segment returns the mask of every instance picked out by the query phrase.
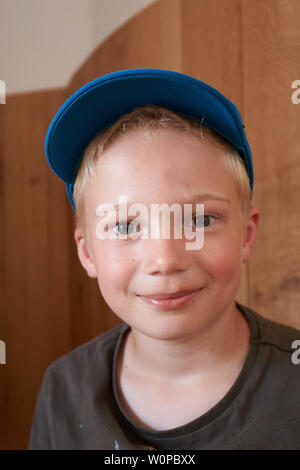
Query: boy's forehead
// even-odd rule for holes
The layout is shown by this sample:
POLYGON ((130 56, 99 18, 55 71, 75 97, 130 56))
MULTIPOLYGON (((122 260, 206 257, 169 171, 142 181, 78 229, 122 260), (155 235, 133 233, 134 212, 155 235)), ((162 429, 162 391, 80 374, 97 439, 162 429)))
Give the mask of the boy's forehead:
MULTIPOLYGON (((175 196, 174 192, 174 200, 179 199, 181 203, 202 203, 211 201, 218 202, 223 204, 228 205, 232 204, 232 199, 229 197, 220 193, 200 193, 194 194, 186 193, 182 193, 179 195, 177 191, 175 196)), ((133 204, 137 202, 136 199, 131 199, 126 196, 119 194, 118 196, 118 200, 116 200, 112 203, 115 208, 117 208, 126 202, 128 204, 133 204)), ((170 204, 173 201, 169 201, 170 204)))
MULTIPOLYGON (((119 137, 100 155, 96 164, 96 170, 101 173, 110 172, 110 176, 116 180, 122 177, 122 171, 126 171, 126 178, 129 179, 135 178, 136 171, 142 172, 146 170, 145 176, 155 174, 161 177, 167 177, 172 176, 180 181, 182 175, 184 179, 192 180, 196 170, 205 170, 214 174, 219 169, 223 174, 225 169, 224 162, 224 148, 215 142, 193 135, 189 135, 171 128, 155 130, 150 139, 145 139, 145 132, 142 130, 131 131, 130 134, 119 137)), ((139 177, 143 176, 140 172, 139 177)))
POLYGON ((165 203, 170 204, 177 203, 215 202, 229 205, 232 200, 235 187, 232 176, 223 164, 221 160, 217 161, 217 165, 213 165, 212 154, 202 165, 198 164, 191 168, 191 164, 200 158, 198 154, 194 159, 183 158, 173 162, 172 158, 166 162, 162 153, 154 162, 146 152, 144 156, 137 151, 137 158, 131 158, 127 159, 125 153, 110 153, 110 158, 103 160, 99 159, 99 166, 92 187, 95 197, 95 204, 104 203, 118 204, 119 196, 126 196, 129 203, 165 203))

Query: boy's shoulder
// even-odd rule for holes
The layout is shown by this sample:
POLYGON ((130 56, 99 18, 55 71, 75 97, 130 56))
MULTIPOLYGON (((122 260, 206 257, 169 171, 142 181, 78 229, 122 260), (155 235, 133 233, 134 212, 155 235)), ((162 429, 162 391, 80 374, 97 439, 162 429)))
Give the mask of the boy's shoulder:
POLYGON ((91 369, 95 370, 99 366, 103 372, 113 359, 113 355, 117 342, 122 338, 123 334, 129 327, 126 323, 121 323, 115 327, 82 344, 69 352, 61 356, 52 362, 48 367, 45 373, 47 375, 62 375, 77 376, 83 376, 91 369))
POLYGON ((271 345, 282 351, 290 352, 294 351, 296 346, 292 344, 296 340, 300 340, 300 329, 286 324, 275 321, 254 310, 251 308, 237 302, 238 307, 240 307, 246 315, 252 327, 252 341, 261 343, 271 345))

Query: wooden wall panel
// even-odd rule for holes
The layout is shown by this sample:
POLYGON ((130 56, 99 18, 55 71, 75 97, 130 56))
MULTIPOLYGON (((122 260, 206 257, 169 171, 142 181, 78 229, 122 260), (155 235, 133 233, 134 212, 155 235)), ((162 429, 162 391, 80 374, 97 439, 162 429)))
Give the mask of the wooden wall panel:
POLYGON ((242 16, 243 44, 243 59, 242 66, 245 120, 254 155, 255 189, 255 204, 260 208, 262 217, 256 246, 249 264, 249 304, 266 316, 278 321, 300 328, 300 317, 298 310, 300 299, 300 213, 299 209, 300 195, 300 105, 293 104, 291 100, 292 90, 291 83, 300 77, 300 2, 291 0, 260 0, 254 1, 243 1, 242 16))
POLYGON ((53 92, 28 93, 23 95, 8 96, 5 105, 0 108, 1 139, 0 143, 1 165, 1 242, 1 261, 0 338, 6 342, 6 364, 0 367, 0 448, 20 448, 25 447, 37 389, 40 385, 43 372, 53 359, 66 352, 71 344, 67 342, 69 329, 68 318, 65 314, 69 309, 67 248, 68 246, 66 208, 61 190, 52 191, 52 177, 45 159, 43 149, 46 125, 58 106, 64 101, 65 92, 61 90, 53 92), (57 214, 60 218, 60 231, 54 224, 57 214))
POLYGON ((73 236, 73 211, 68 201, 64 184, 51 172, 44 156, 44 137, 50 121, 58 108, 77 88, 100 75, 124 68, 147 67, 166 68, 190 74, 213 85, 234 101, 242 112, 253 153, 255 173, 254 202, 261 210, 263 216, 253 254, 248 264, 244 265, 243 278, 237 299, 256 309, 263 315, 300 327, 296 304, 299 297, 299 236, 300 224, 297 204, 299 197, 299 133, 300 107, 291 103, 291 82, 299 78, 299 2, 294 0, 159 0, 125 23, 87 58, 65 89, 8 96, 6 105, 0 105, 0 321, 0 338, 7 343, 7 364, 0 367, 0 449, 27 448, 34 407, 44 371, 53 360, 119 323, 118 319, 103 301, 96 279, 88 278, 79 261, 73 236))

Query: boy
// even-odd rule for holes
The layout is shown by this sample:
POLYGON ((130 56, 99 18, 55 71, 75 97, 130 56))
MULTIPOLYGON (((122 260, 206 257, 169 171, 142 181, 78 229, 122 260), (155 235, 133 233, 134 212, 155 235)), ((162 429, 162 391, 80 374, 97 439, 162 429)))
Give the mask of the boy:
POLYGON ((56 115, 49 128, 46 140, 46 154, 51 168, 67 185, 67 192, 76 216, 74 236, 80 261, 89 276, 97 279, 102 297, 124 323, 79 347, 55 361, 46 370, 38 397, 28 449, 300 449, 299 399, 300 371, 292 360, 292 342, 300 337, 299 330, 268 320, 235 300, 241 278, 242 264, 249 260, 260 216, 258 209, 250 205, 253 187, 253 167, 251 153, 239 112, 233 103, 216 90, 196 79, 176 72, 157 69, 133 69, 112 73, 90 82, 69 98, 56 115), (182 209, 180 222, 171 224, 171 236, 163 236, 159 216, 147 218, 151 210, 161 204, 182 209), (204 235, 203 244, 187 248, 187 238, 204 235), (139 204, 140 212, 123 209, 124 196, 129 205, 139 204), (184 229, 184 235, 175 238, 175 226, 184 229), (158 227, 158 236, 153 236, 152 226, 158 227), (115 210, 103 211, 104 204, 115 210))

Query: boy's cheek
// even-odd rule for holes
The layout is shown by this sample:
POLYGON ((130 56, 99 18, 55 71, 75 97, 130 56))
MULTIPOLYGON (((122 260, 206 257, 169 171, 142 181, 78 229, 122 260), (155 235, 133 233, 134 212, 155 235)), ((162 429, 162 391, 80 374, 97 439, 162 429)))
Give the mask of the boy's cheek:
POLYGON ((198 263, 202 269, 208 273, 211 273, 212 277, 229 277, 234 272, 236 272, 241 263, 241 250, 236 248, 233 243, 232 240, 228 240, 228 243, 216 244, 207 244, 201 255, 198 259, 198 263))
POLYGON ((97 257, 97 266, 98 280, 99 284, 103 285, 112 290, 117 290, 124 289, 130 282, 133 276, 135 269, 134 270, 135 263, 131 263, 131 258, 116 256, 106 251, 101 254, 101 256, 97 257))

